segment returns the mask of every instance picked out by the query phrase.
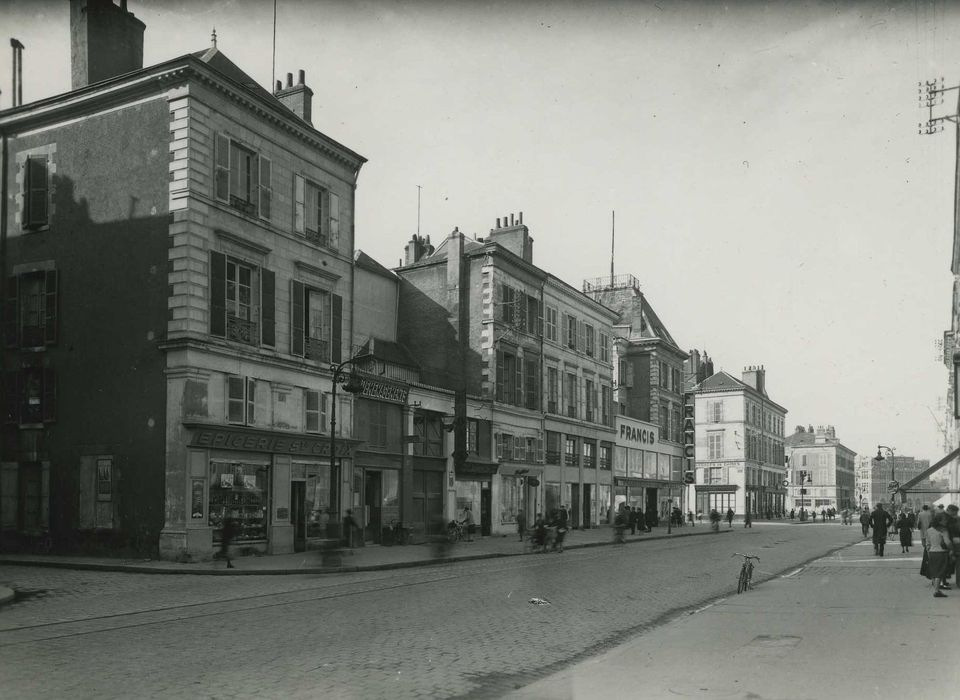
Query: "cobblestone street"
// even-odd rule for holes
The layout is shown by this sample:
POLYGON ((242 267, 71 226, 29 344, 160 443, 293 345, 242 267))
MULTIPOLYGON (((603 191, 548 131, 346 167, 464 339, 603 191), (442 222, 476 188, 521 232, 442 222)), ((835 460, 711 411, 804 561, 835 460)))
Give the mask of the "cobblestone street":
POLYGON ((379 697, 498 696, 624 642, 685 609, 696 607, 734 591, 738 566, 733 551, 756 553, 762 558, 754 581, 761 581, 861 538, 858 528, 833 523, 821 525, 766 524, 716 537, 699 537, 450 564, 413 569, 335 575, 216 577, 86 572, 7 566, 0 569, 0 582, 28 595, 0 612, 0 680, 9 698, 67 695, 74 697, 379 697), (544 598, 550 605, 531 605, 532 597, 544 598))

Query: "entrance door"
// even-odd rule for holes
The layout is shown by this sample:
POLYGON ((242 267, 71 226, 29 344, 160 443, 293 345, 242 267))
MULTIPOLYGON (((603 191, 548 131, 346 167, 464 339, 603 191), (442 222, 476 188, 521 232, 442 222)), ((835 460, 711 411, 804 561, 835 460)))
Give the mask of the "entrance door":
POLYGON ((482 536, 489 536, 491 533, 491 524, 492 500, 491 489, 487 483, 481 490, 480 515, 480 531, 482 536))
POLYGON ((366 520, 366 525, 364 529, 364 537, 365 541, 379 544, 381 540, 381 517, 382 495, 381 471, 365 470, 364 501, 366 520))
POLYGON ((294 531, 294 550, 297 552, 305 551, 306 547, 305 482, 301 481, 293 481, 291 484, 291 501, 290 516, 294 531))
POLYGON ((580 484, 571 484, 571 510, 572 528, 579 528, 581 525, 581 512, 580 489, 580 484))
POLYGON ((644 509, 647 522, 648 525, 653 526, 659 525, 659 514, 658 489, 654 488, 646 488, 646 505, 644 509))
POLYGON ((592 484, 583 484, 583 523, 582 527, 585 529, 590 528, 592 524, 592 500, 591 496, 592 492, 592 484))

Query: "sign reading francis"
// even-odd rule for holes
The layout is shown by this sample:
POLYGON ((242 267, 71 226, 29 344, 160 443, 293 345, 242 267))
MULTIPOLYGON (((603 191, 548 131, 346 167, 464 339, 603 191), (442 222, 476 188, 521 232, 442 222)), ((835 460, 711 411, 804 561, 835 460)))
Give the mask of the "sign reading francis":
MULTIPOLYGON (((298 435, 286 436, 273 433, 251 433, 243 431, 210 427, 194 427, 191 432, 190 447, 290 454, 329 457, 330 453, 330 437, 318 437, 298 435)), ((337 456, 342 458, 351 457, 354 444, 338 437, 337 444, 337 456)))
POLYGON ((652 444, 656 442, 656 434, 655 429, 640 428, 632 426, 626 423, 621 423, 619 431, 620 438, 644 444, 652 444))

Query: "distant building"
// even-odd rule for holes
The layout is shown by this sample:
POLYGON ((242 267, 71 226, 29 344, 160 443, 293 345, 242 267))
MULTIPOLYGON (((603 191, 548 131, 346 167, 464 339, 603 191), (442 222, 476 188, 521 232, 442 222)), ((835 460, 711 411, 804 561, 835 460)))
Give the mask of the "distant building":
POLYGON ((815 430, 798 426, 794 433, 785 439, 785 449, 789 467, 790 493, 789 503, 791 509, 819 510, 832 508, 838 510, 857 506, 856 471, 856 453, 839 442, 834 426, 820 426, 815 430))
MULTIPOLYGON (((890 455, 884 455, 884 459, 879 461, 876 457, 870 458, 870 497, 872 503, 890 503, 893 499, 888 487, 891 479, 903 484, 930 468, 930 459, 917 459, 911 456, 901 455, 894 455, 891 461, 890 455)), ((931 493, 934 489, 930 479, 925 479, 912 487, 911 491, 906 493, 903 506, 916 510, 924 503, 933 503, 943 494, 931 493)), ((896 500, 896 509, 902 507, 899 496, 896 500)))
POLYGON ((765 368, 761 367, 747 367, 739 380, 723 370, 710 376, 695 387, 696 473, 696 508, 706 513, 714 508, 722 512, 732 508, 739 516, 748 511, 757 515, 783 511, 786 505, 784 449, 784 425, 787 409, 772 400, 766 391, 765 368))

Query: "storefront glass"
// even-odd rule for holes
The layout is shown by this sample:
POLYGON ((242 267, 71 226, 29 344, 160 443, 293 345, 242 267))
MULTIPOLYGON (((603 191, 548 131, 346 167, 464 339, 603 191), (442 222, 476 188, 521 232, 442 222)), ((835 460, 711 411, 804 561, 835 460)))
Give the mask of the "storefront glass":
POLYGON ((268 467, 264 465, 250 464, 235 462, 210 462, 209 524, 214 530, 214 542, 221 541, 224 521, 228 518, 235 518, 237 526, 234 543, 265 541, 267 534, 267 501, 268 467))
POLYGON ((608 523, 609 517, 609 512, 611 489, 610 484, 597 484, 598 521, 601 525, 608 523))
POLYGON ((615 476, 627 476, 628 460, 628 448, 621 446, 616 446, 614 449, 614 459, 613 472, 615 476))
MULTIPOLYGON (((516 523, 517 519, 517 515, 521 507, 521 497, 522 493, 521 478, 511 475, 501 475, 500 502, 501 524, 516 523)), ((528 523, 530 517, 527 513, 528 523)))
POLYGON ((456 511, 455 516, 458 520, 462 519, 465 508, 469 507, 473 514, 475 523, 479 523, 481 504, 480 498, 482 482, 469 480, 458 480, 456 483, 456 511))
POLYGON ((658 477, 657 453, 648 451, 644 453, 644 463, 643 476, 646 478, 656 479, 658 477))
POLYGON ((629 448, 625 448, 627 452, 628 465, 629 475, 632 477, 641 477, 643 473, 643 451, 629 448))
POLYGON ((555 511, 559 511, 560 503, 560 482, 547 482, 545 485, 545 505, 546 513, 549 514, 555 511))
POLYGON ((381 508, 381 523, 382 527, 395 527, 395 523, 399 522, 400 518, 399 484, 400 478, 399 470, 384 470, 381 474, 382 501, 381 508))
POLYGON ((665 480, 669 480, 670 476, 671 460, 670 455, 664 454, 658 454, 658 478, 665 480))
POLYGON ((306 515, 306 537, 311 538, 322 538, 326 537, 327 524, 330 518, 330 490, 329 465, 307 464, 292 464, 292 480, 304 479, 305 483, 304 496, 304 511, 306 515))

